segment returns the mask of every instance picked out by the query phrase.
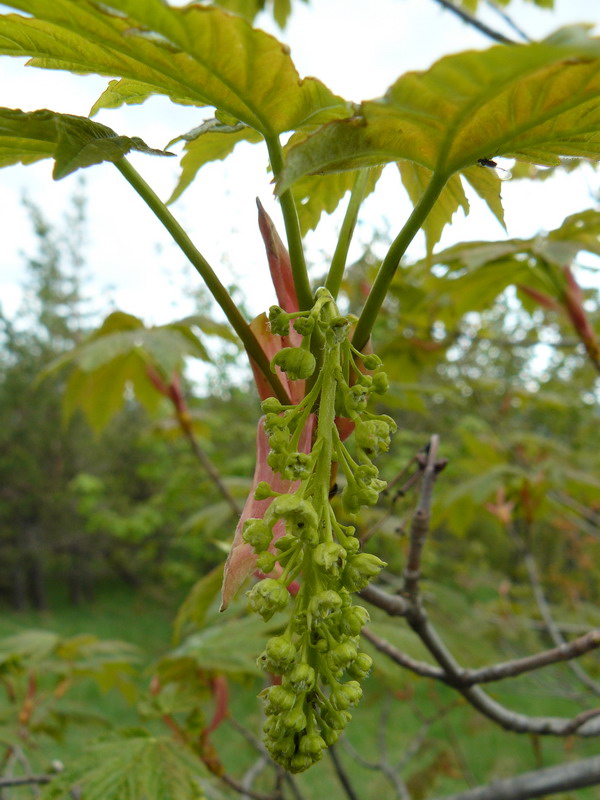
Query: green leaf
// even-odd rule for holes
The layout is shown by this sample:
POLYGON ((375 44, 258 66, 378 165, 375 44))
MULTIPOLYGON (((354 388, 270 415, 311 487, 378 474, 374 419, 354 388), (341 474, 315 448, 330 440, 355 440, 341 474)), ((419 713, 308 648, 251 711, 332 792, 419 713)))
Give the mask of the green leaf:
MULTIPOLYGON (((317 226, 323 212, 330 214, 335 210, 347 192, 351 191, 354 184, 357 172, 352 171, 319 176, 306 176, 298 181, 293 187, 301 230, 303 235, 317 226)), ((373 192, 383 169, 372 169, 364 196, 373 192)))
POLYGON ((0 17, 0 53, 17 56, 30 56, 32 66, 114 76, 135 82, 118 87, 113 84, 93 108, 114 107, 116 103, 142 100, 150 92, 167 95, 177 102, 214 106, 264 134, 274 135, 309 123, 312 117, 324 108, 343 106, 343 101, 334 95, 317 79, 300 80, 287 48, 270 35, 252 28, 246 20, 215 7, 205 7, 195 4, 179 7, 170 6, 160 0, 110 0, 101 4, 85 0, 14 0, 8 4, 33 16, 4 15, 0 17))
POLYGON ((240 124, 236 126, 225 125, 217 119, 211 119, 181 138, 186 139, 185 153, 181 162, 181 172, 178 182, 167 203, 173 203, 193 181, 198 171, 206 164, 213 161, 225 159, 240 141, 255 143, 262 140, 262 136, 250 127, 240 124))
POLYGON ((216 336, 232 343, 240 345, 240 341, 235 332, 228 323, 219 322, 206 315, 200 314, 195 314, 186 317, 180 320, 176 324, 185 325, 189 327, 196 327, 205 334, 209 336, 216 336))
POLYGON ((219 594, 222 584, 224 563, 221 563, 195 583, 180 608, 175 619, 173 636, 175 641, 179 643, 184 626, 191 622, 197 628, 201 628, 204 624, 209 608, 212 603, 219 594))
MULTIPOLYGON (((140 81, 123 79, 121 80, 111 80, 105 90, 91 108, 89 115, 91 117, 95 116, 101 109, 111 109, 118 108, 125 104, 128 105, 136 105, 141 104, 155 93, 154 87, 140 81)), ((181 104, 185 104, 185 100, 179 98, 176 102, 181 104)))
MULTIPOLYGON (((451 222, 455 212, 461 206, 466 216, 469 212, 469 204, 459 176, 452 176, 446 184, 432 209, 427 217, 422 229, 425 231, 428 257, 430 256, 435 245, 439 240, 445 226, 451 222)), ((399 167, 402 180, 412 202, 416 205, 431 179, 432 171, 411 161, 399 161, 399 167)))
POLYGON ((404 160, 447 178, 458 172, 470 169, 466 177, 500 219, 501 215, 498 191, 492 188, 492 176, 473 172, 479 160, 499 155, 549 165, 558 163, 561 156, 600 159, 600 42, 580 36, 561 40, 561 44, 535 43, 512 48, 509 56, 505 46, 497 46, 485 51, 465 52, 443 58, 427 71, 408 73, 397 80, 383 98, 363 103, 359 112, 351 118, 331 121, 290 149, 276 189, 280 194, 306 175, 319 175, 404 160))
POLYGON ((79 169, 106 161, 116 162, 132 150, 157 155, 174 155, 165 151, 150 148, 138 137, 119 136, 110 128, 83 117, 57 113, 46 110, 27 112, 12 109, 0 108, 0 167, 18 163, 29 164, 41 159, 51 157, 55 159, 53 178, 58 180, 79 169))
POLYGON ((184 745, 169 738, 151 736, 142 731, 131 731, 132 736, 123 736, 89 746, 83 756, 70 762, 66 770, 43 789, 41 796, 42 800, 60 800, 71 797, 75 793, 85 800, 199 800, 203 795, 198 779, 204 772, 202 765, 184 745))
POLYGON ((500 191, 503 184, 498 178, 493 170, 484 168, 478 165, 473 167, 469 167, 461 171, 461 174, 478 194, 486 203, 491 211, 498 220, 504 229, 506 229, 500 191))
POLYGON ((265 636, 281 627, 281 620, 277 616, 267 625, 260 620, 248 617, 216 624, 188 637, 178 648, 170 653, 169 659, 192 658, 200 669, 220 671, 237 674, 264 675, 256 664, 256 660, 262 650, 265 636))

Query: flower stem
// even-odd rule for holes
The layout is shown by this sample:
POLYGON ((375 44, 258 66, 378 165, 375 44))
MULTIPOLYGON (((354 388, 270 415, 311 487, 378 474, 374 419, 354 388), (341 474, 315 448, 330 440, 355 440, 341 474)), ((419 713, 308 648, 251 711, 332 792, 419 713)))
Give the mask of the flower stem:
POLYGON ((270 362, 252 331, 225 287, 204 257, 195 246, 188 235, 167 207, 128 161, 124 158, 115 163, 116 167, 162 223, 177 244, 198 272, 241 340, 248 354, 256 363, 270 384, 277 398, 284 404, 289 404, 290 400, 283 386, 276 375, 270 371, 270 362))
POLYGON ((353 336, 352 343, 358 350, 362 350, 368 340, 401 259, 410 243, 421 227, 444 187, 447 180, 446 176, 434 172, 426 189, 403 227, 391 246, 380 267, 358 322, 353 336))
POLYGON ((325 285, 335 299, 337 298, 346 264, 349 249, 357 220, 360 207, 365 193, 370 171, 369 169, 362 169, 357 173, 338 239, 325 285))
MULTIPOLYGON (((280 195, 280 201, 284 222, 292 272, 299 306, 301 310, 309 310, 313 304, 313 293, 310 286, 302 242, 302 238, 296 206, 292 191, 288 189, 280 195)), ((274 177, 277 178, 283 167, 283 155, 278 136, 274 135, 265 138, 274 177)))

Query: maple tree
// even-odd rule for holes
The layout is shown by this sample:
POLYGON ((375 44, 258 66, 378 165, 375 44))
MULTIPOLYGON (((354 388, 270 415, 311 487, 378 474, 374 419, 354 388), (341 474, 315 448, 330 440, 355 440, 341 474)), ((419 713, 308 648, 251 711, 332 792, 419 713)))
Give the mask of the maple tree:
MULTIPOLYGON (((371 534, 362 527, 360 511, 377 507, 386 484, 373 460, 392 449, 397 421, 372 406, 383 401, 402 349, 395 328, 428 329, 421 349, 446 352, 451 345, 433 334, 435 322, 448 332, 471 312, 484 313, 508 286, 515 286, 523 309, 539 308, 564 319, 586 352, 586 368, 600 370, 600 345, 571 264, 580 251, 597 253, 598 212, 583 211, 543 238, 457 245, 439 253, 434 250, 457 208, 469 209, 464 185, 470 186, 504 224, 496 157, 515 159, 515 177, 529 165, 559 169, 566 159, 597 160, 600 156, 600 43, 584 24, 563 29, 538 42, 510 43, 443 57, 428 70, 401 75, 381 98, 356 105, 337 96, 316 78, 300 79, 287 47, 250 24, 265 2, 224 2, 178 7, 159 0, 14 0, 0 17, 0 55, 28 56, 30 66, 111 77, 87 118, 53 112, 0 108, 0 166, 53 158, 56 180, 96 163, 112 162, 187 256, 229 322, 217 331, 226 338, 239 337, 252 366, 265 417, 258 423, 256 473, 224 568, 222 606, 225 610, 250 575, 258 575, 247 604, 264 619, 268 640, 257 662, 273 683, 261 693, 266 702, 265 746, 282 769, 274 797, 329 751, 348 797, 354 796, 334 748, 361 697, 374 658, 360 649, 361 636, 396 666, 448 686, 485 717, 507 730, 539 736, 591 738, 599 734, 597 709, 585 709, 573 716, 529 715, 503 705, 480 686, 584 655, 600 645, 597 628, 567 642, 549 617, 545 621, 556 646, 525 657, 472 669, 464 668, 436 631, 421 591, 421 572, 431 526, 434 484, 447 463, 436 431, 411 461, 420 491, 394 592, 373 584, 388 563, 364 547, 371 534), (241 140, 264 147, 285 221, 285 245, 261 207, 259 221, 279 304, 250 323, 174 214, 124 156, 133 151, 166 158, 172 155, 92 120, 99 110, 139 104, 157 94, 192 107, 214 107, 214 116, 170 143, 185 140, 180 177, 169 201, 175 202, 206 163, 226 158, 241 140), (354 291, 347 256, 363 198, 374 190, 385 166, 396 165, 414 206, 361 295, 354 291), (307 269, 302 237, 349 194, 339 238, 323 286, 314 290, 307 269), (375 609, 405 619, 429 659, 415 658, 378 631, 355 595, 375 609), (426 232, 427 258, 405 269, 402 259, 419 230, 426 232), (398 319, 385 303, 389 297, 412 298, 398 319), (342 286, 356 314, 342 314, 338 304, 342 286)), ((218 569, 198 582, 176 621, 179 634, 191 620, 197 630, 161 663, 152 685, 153 712, 167 724, 178 743, 137 732, 101 746, 47 784, 46 797, 64 797, 77 785, 85 797, 192 797, 199 790, 191 755, 236 791, 246 791, 223 768, 209 738, 227 712, 226 686, 217 656, 199 672, 191 663, 211 638, 242 631, 256 640, 261 629, 251 617, 205 627, 206 613, 222 582, 218 569), (199 726, 193 711, 203 688, 211 692, 216 708, 212 723, 199 726), (183 723, 174 715, 183 709, 190 712, 183 723)), ((67 416, 79 407, 99 430, 114 415, 129 388, 151 409, 158 395, 169 400, 182 432, 233 512, 240 509, 195 437, 179 376, 186 356, 208 358, 199 332, 217 333, 213 322, 198 316, 151 328, 132 315, 115 311, 89 339, 48 367, 47 374, 71 365, 65 400, 67 416), (108 399, 93 387, 109 386, 108 399)), ((524 555, 533 587, 542 592, 530 540, 546 491, 539 441, 512 448, 495 441, 496 465, 485 473, 485 490, 474 480, 445 497, 445 508, 478 493, 524 555)), ((453 798, 527 798, 600 783, 600 761, 593 756, 457 794, 453 798)), ((598 484, 566 468, 557 480, 571 503, 570 485, 598 484)), ((477 3, 444 4, 474 24, 477 3)), ((483 443, 465 432, 464 446, 475 462, 483 443)), ((41 654, 54 662, 66 644, 51 640, 41 654)), ((291 4, 275 0, 272 13, 284 26, 291 4)), ((540 593, 541 614, 549 609, 540 593)))

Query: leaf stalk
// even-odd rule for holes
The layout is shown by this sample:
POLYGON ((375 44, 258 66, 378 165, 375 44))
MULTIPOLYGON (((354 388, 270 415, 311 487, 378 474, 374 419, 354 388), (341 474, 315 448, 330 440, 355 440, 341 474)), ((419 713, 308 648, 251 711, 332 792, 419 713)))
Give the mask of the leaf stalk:
POLYGON ((358 172, 352 189, 350 198, 342 224, 337 244, 333 256, 325 286, 331 293, 334 299, 337 298, 345 269, 347 258, 358 216, 359 209, 365 194, 368 178, 370 173, 370 169, 363 169, 358 172))
POLYGON ((124 158, 115 163, 116 167, 164 226, 199 274, 242 342, 248 355, 254 360, 267 379, 277 398, 285 405, 290 402, 286 392, 278 377, 270 369, 270 362, 251 329, 228 292, 208 262, 193 243, 188 235, 167 207, 128 161, 124 158))
POLYGON ((358 350, 362 350, 369 338, 373 327, 384 301, 396 271, 408 246, 422 226, 444 187, 447 181, 447 175, 434 173, 426 189, 398 235, 393 242, 380 267, 357 324, 352 343, 358 350))

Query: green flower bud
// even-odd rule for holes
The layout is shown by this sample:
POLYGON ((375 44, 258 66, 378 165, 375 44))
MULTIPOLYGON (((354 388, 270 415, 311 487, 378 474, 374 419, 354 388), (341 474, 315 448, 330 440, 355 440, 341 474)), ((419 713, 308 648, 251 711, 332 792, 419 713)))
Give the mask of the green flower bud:
POLYGON ((297 706, 285 714, 282 718, 282 723, 286 730, 292 733, 298 733, 306 729, 306 717, 301 707, 302 706, 297 706))
POLYGON ((290 686, 296 693, 310 691, 314 688, 316 681, 316 674, 314 668, 306 663, 298 663, 293 668, 287 677, 290 686))
POLYGON ((260 696, 264 698, 266 702, 266 714, 275 714, 288 711, 292 709, 296 701, 296 695, 288 689, 280 685, 274 685, 261 692, 260 696))
POLYGON ((269 437, 274 431, 287 429, 287 420, 285 415, 281 416, 276 413, 268 413, 265 415, 264 428, 266 433, 269 437))
POLYGON ((308 755, 304 754, 297 753, 291 758, 290 762, 289 771, 295 774, 304 771, 313 765, 315 759, 308 755))
POLYGON ((264 414, 275 414, 277 415, 284 410, 284 407, 278 399, 274 397, 269 397, 262 401, 261 408, 264 414))
POLYGON ((363 362, 365 368, 370 371, 374 370, 378 367, 382 365, 382 360, 377 355, 373 354, 369 354, 364 357, 363 362))
POLYGON ((299 751, 301 753, 313 756, 319 756, 322 750, 326 748, 326 743, 319 734, 314 733, 312 734, 307 734, 300 739, 299 746, 299 751))
POLYGON ((386 452, 389 448, 390 443, 391 427, 385 420, 375 419, 364 422, 357 422, 355 430, 355 439, 357 446, 363 450, 368 457, 375 457, 382 452, 386 452))
POLYGON ((314 329, 315 321, 313 315, 304 316, 298 317, 294 320, 293 325, 295 329, 298 333, 304 337, 310 335, 314 329))
POLYGON ((329 709, 323 711, 321 716, 323 721, 328 727, 337 731, 340 731, 344 729, 352 718, 352 715, 348 712, 344 710, 327 710, 329 709))
POLYGON ((342 546, 332 542, 319 544, 315 549, 313 555, 314 562, 326 572, 333 575, 337 575, 344 566, 346 558, 346 551, 342 546))
POLYGON ((284 373, 285 372, 290 380, 308 379, 313 373, 316 366, 316 362, 315 358, 310 351, 299 347, 287 347, 277 352, 271 362, 271 368, 273 372, 278 365, 284 373))
POLYGON ((360 553, 349 558, 342 576, 342 580, 345 587, 352 592, 356 592, 366 587, 373 577, 375 577, 386 566, 386 562, 384 562, 375 555, 366 553, 360 553))
POLYGON ((389 382, 387 374, 384 372, 378 372, 373 376, 372 391, 379 395, 383 395, 388 391, 389 387, 389 382))
POLYGON ((314 537, 311 532, 315 533, 318 525, 318 517, 311 503, 295 495, 284 495, 275 499, 268 510, 269 517, 285 519, 287 532, 312 545, 314 537))
POLYGON ((351 678, 355 678, 357 680, 362 680, 367 677, 371 669, 373 662, 372 658, 367 653, 358 653, 356 660, 348 667, 348 674, 351 678))
POLYGON ((272 333, 282 336, 289 336, 289 315, 281 308, 275 305, 272 305, 269 310, 269 321, 272 333))
POLYGON ((343 610, 341 618, 340 626, 342 633, 351 636, 358 636, 364 626, 369 621, 370 616, 367 610, 361 606, 352 606, 343 610))
POLYGON ((351 706, 355 706, 360 700, 362 696, 362 690, 358 681, 349 681, 348 683, 341 685, 332 692, 330 697, 330 701, 335 710, 344 711, 351 706))
POLYGON ((280 453, 271 450, 267 457, 267 462, 270 468, 276 473, 281 473, 285 467, 286 459, 287 457, 285 453, 286 452, 280 453))
POLYGON ((271 553, 267 551, 260 553, 256 562, 257 569, 261 571, 266 574, 272 572, 275 567, 276 561, 276 557, 271 553))
POLYGON ((312 460, 311 455, 299 452, 289 453, 286 459, 285 467, 282 471, 282 476, 288 480, 302 480, 307 478, 311 475, 312 460))
POLYGON ((347 667, 354 662, 358 654, 356 646, 349 642, 338 644, 338 645, 328 652, 327 658, 328 664, 334 671, 347 669, 347 667))
POLYGON ((265 740, 265 744, 272 755, 277 759, 288 759, 292 757, 296 749, 296 745, 294 735, 274 739, 272 738, 265 740))
POLYGON ((328 639, 324 638, 318 638, 314 643, 314 647, 316 651, 320 653, 324 653, 328 652, 329 648, 329 643, 328 639))
POLYGON ((322 735, 327 747, 330 747, 338 741, 340 735, 340 731, 328 727, 324 727, 322 731, 322 735))
POLYGON ((272 540, 273 536, 272 532, 263 520, 251 518, 245 521, 242 534, 243 540, 250 545, 259 553, 267 550, 272 540))
POLYGON ((357 413, 360 413, 366 410, 368 397, 365 387, 360 384, 356 384, 349 388, 345 395, 345 403, 348 414, 352 419, 357 413))
POLYGON ((296 649, 289 639, 282 636, 278 636, 270 638, 266 645, 265 650, 259 657, 257 661, 258 666, 266 670, 275 674, 283 674, 288 671, 295 660, 296 656, 296 649))
POLYGON ((289 598, 289 594, 286 588, 276 580, 270 578, 266 578, 256 584, 248 594, 249 608, 262 616, 263 620, 268 621, 277 611, 281 611, 287 606, 289 598))
POLYGON ((276 429, 271 432, 268 436, 269 446, 274 453, 285 453, 289 447, 291 438, 290 434, 288 430, 276 429))
POLYGON ((318 593, 311 598, 309 605, 309 612, 317 624, 322 620, 341 608, 342 604, 342 600, 339 594, 332 590, 326 590, 318 593))
POLYGON ((263 731, 266 735, 276 739, 282 734, 283 728, 280 717, 275 716, 268 716, 263 725, 263 731))
POLYGON ((260 481, 255 488, 254 497, 257 500, 263 500, 271 497, 278 496, 279 493, 273 491, 270 485, 265 481, 260 481))

